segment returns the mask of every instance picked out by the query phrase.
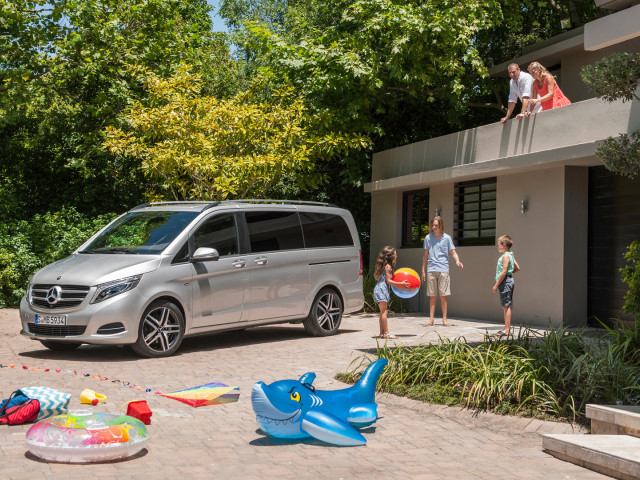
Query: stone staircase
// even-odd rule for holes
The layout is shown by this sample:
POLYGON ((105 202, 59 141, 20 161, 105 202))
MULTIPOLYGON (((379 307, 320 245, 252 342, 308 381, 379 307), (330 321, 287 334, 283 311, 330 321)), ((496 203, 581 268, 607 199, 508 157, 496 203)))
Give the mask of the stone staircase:
POLYGON ((544 451, 558 458, 622 480, 640 480, 640 407, 609 405, 586 405, 586 417, 591 420, 591 435, 575 434, 543 434, 542 447, 544 451))

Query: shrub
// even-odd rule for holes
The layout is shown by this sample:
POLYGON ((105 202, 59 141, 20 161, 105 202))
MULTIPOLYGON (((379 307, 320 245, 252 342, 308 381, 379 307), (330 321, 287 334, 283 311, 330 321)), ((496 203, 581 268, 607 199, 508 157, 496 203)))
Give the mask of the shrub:
POLYGON ((61 210, 33 216, 30 220, 17 220, 0 224, 0 308, 16 307, 24 294, 31 276, 42 267, 67 256, 93 234, 116 216, 115 214, 105 214, 92 219, 78 212, 72 207, 65 207, 61 210))
MULTIPOLYGON (((515 339, 497 342, 487 335, 481 343, 468 344, 463 337, 452 340, 442 338, 434 345, 379 347, 377 357, 390 359, 377 385, 381 390, 406 395, 428 401, 449 404, 456 403, 463 406, 503 413, 517 413, 545 418, 551 415, 573 421, 584 419, 586 403, 614 404, 619 401, 632 405, 640 405, 640 367, 637 354, 637 346, 640 342, 640 324, 633 329, 610 330, 600 338, 586 337, 582 331, 568 331, 563 328, 541 332, 523 328, 515 339)), ((338 377, 348 382, 356 380, 370 361, 369 354, 355 359, 347 372, 338 377)))
POLYGON ((622 276, 622 281, 626 283, 629 287, 625 297, 625 303, 623 307, 624 311, 628 313, 632 313, 637 320, 640 316, 640 242, 634 240, 629 246, 627 251, 624 256, 627 262, 626 266, 620 269, 622 276))

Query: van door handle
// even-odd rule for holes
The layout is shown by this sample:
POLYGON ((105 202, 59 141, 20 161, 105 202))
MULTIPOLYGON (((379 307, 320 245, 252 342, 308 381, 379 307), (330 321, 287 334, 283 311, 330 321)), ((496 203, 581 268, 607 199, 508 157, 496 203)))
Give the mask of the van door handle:
POLYGON ((241 268, 245 266, 247 261, 240 259, 232 262, 232 265, 236 268, 241 268))
POLYGON ((258 257, 254 260, 257 265, 264 265, 268 263, 268 261, 267 257, 258 257))

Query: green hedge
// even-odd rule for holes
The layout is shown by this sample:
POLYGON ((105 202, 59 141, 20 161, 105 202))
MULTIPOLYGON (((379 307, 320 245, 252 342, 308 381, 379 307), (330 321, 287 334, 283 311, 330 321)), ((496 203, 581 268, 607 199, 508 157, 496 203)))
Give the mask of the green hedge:
POLYGON ((67 256, 93 234, 114 218, 117 214, 107 214, 96 217, 88 217, 78 212, 72 207, 66 207, 59 211, 36 215, 29 220, 19 220, 0 223, 0 308, 17 307, 32 275, 38 270, 48 264, 67 256))

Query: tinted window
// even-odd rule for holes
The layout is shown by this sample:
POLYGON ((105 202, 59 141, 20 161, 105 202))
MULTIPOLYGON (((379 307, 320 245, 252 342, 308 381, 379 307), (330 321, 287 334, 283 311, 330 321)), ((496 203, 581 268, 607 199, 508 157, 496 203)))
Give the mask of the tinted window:
POLYGON ((237 235, 234 214, 226 214, 213 217, 205 221, 205 223, 198 228, 194 235, 195 250, 201 247, 213 248, 217 250, 220 256, 233 255, 238 254, 238 248, 237 235))
POLYGON ((457 245, 462 246, 493 245, 496 240, 496 223, 497 189, 496 178, 486 179, 455 184, 454 221, 454 234, 457 245))
POLYGON ((251 251, 255 253, 260 252, 297 249, 304 248, 301 228, 297 212, 260 211, 252 212, 246 212, 245 216, 248 228, 250 241, 251 251))
POLYGON ((198 214, 197 212, 134 211, 126 214, 118 219, 106 230, 89 244, 81 253, 120 254, 159 254, 173 241, 198 214))
POLYGON ((337 215, 321 213, 301 212, 300 217, 303 229, 305 242, 307 248, 342 246, 353 246, 354 242, 348 227, 344 219, 337 215))

